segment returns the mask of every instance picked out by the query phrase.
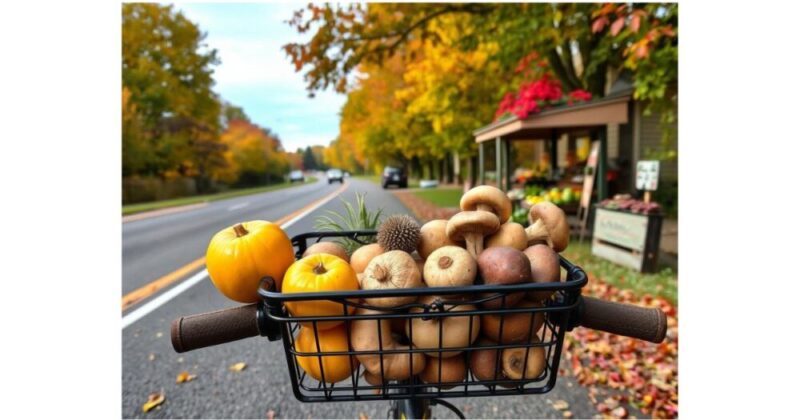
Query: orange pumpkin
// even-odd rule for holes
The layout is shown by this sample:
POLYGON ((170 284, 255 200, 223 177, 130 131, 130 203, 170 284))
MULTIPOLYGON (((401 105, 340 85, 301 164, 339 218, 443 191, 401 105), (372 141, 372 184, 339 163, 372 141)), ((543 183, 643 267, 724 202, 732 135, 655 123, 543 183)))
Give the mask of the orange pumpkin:
MULTIPOLYGON (((336 256, 322 253, 308 256, 297 261, 289 267, 284 276, 282 290, 283 294, 359 290, 359 284, 355 272, 347 262, 336 256)), ((314 300, 312 301, 287 301, 285 305, 291 314, 298 317, 309 316, 333 316, 344 315, 343 303, 326 300, 314 300)), ((317 322, 317 328, 322 329, 330 328, 342 323, 342 320, 317 322)), ((352 314, 354 307, 348 306, 347 314, 352 314)), ((304 322, 305 327, 311 327, 311 322, 304 322)))
MULTIPOLYGON (((329 383, 335 383, 343 380, 350 376, 354 369, 358 367, 359 362, 355 357, 344 355, 321 356, 297 356, 297 362, 306 373, 321 382, 323 381, 322 373, 324 372, 324 382, 329 383), (320 369, 320 360, 322 365, 320 369)), ((294 344, 296 351, 313 353, 314 352, 341 352, 349 350, 348 345, 347 332, 343 324, 330 329, 317 331, 321 351, 317 346, 313 328, 301 327, 294 344)))
POLYGON ((223 229, 212 237, 206 253, 206 266, 213 284, 225 296, 233 300, 244 303, 251 303, 259 301, 258 289, 261 279, 266 276, 272 277, 276 282, 277 290, 281 290, 281 282, 286 271, 294 260, 294 250, 290 240, 286 234, 278 225, 265 221, 252 221, 242 223, 223 229))

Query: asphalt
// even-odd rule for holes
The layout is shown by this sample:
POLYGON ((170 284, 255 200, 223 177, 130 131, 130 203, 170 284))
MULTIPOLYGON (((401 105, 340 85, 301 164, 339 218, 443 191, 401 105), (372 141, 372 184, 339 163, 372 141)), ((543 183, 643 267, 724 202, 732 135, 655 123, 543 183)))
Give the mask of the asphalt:
MULTIPOLYGON (((370 418, 385 418, 388 402, 301 403, 294 398, 282 343, 255 338, 181 354, 174 353, 170 343, 169 332, 170 322, 180 316, 211 311, 239 305, 221 296, 207 278, 122 330, 122 418, 267 418, 270 412, 277 418, 357 418, 364 415, 370 418), (152 392, 162 392, 167 396, 164 403, 148 413, 142 412, 142 405, 152 392), (195 380, 176 385, 176 375, 184 371, 196 376, 195 380), (240 372, 230 372, 229 366, 239 362, 247 363, 246 369, 240 372)), ((328 185, 323 179, 316 183, 278 191, 214 202, 203 208, 123 224, 123 295, 204 255, 208 241, 215 232, 236 222, 256 219, 277 220, 337 189, 339 184, 328 185)), ((590 404, 586 391, 569 377, 559 377, 556 387, 549 394, 513 397, 456 398, 449 400, 471 418, 562 418, 562 413, 552 407, 552 401, 567 400, 573 415, 578 418, 592 417, 596 412, 590 404)), ((366 192, 368 208, 384 208, 385 214, 410 213, 392 194, 367 180, 346 179, 347 188, 339 197, 353 203, 356 192, 366 192)), ((334 199, 286 229, 289 236, 313 230, 314 220, 327 210, 344 211, 340 200, 334 199)), ((444 407, 436 407, 433 415, 438 418, 453 417, 444 407)), ((139 303, 127 312, 135 310, 145 303, 139 303)))

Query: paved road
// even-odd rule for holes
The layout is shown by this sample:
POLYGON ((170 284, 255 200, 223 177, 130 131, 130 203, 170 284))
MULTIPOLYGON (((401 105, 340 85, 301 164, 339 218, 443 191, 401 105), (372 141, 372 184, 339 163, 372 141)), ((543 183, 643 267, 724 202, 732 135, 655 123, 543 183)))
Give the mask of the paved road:
MULTIPOLYGON (((122 330, 122 418, 265 418, 271 409, 277 417, 306 418, 354 418, 363 413, 371 418, 384 418, 388 403, 300 403, 293 397, 282 344, 261 337, 181 354, 173 352, 169 339, 169 323, 178 316, 220 309, 238 305, 219 294, 206 277, 167 303, 122 330), (149 393, 163 391, 167 400, 157 409, 145 414, 140 410, 149 393), (175 376, 183 370, 198 376, 195 380, 182 384, 175 384, 175 376), (238 362, 247 362, 247 369, 237 373, 229 371, 227 367, 238 362)), ((123 295, 204 255, 206 245, 213 233, 236 222, 254 219, 277 220, 339 188, 321 181, 311 185, 215 202, 201 209, 123 224, 123 295)), ((596 413, 590 405, 584 389, 574 384, 570 378, 560 378, 556 389, 543 396, 495 398, 451 399, 468 417, 491 418, 559 418, 563 416, 547 402, 562 399, 570 401, 570 408, 576 417, 590 417, 596 413)), ((356 192, 366 192, 370 208, 383 207, 388 214, 408 212, 396 198, 369 181, 349 179, 341 198, 353 202, 356 192)), ((334 199, 286 229, 289 236, 312 230, 315 218, 329 209, 343 211, 341 201, 334 199)), ((438 407, 434 413, 439 418, 450 417, 445 409, 438 407)), ((137 310, 142 303, 127 311, 137 310)))

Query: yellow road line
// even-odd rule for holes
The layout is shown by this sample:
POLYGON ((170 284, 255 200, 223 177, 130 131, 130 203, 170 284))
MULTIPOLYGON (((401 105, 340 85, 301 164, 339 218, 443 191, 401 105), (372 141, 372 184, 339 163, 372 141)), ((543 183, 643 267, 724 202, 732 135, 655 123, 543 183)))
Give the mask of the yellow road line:
MULTIPOLYGON (((205 264, 205 257, 201 257, 163 276, 123 296, 122 301, 122 311, 151 296, 157 292, 201 267, 205 264)), ((328 199, 333 195, 338 195, 347 187, 343 184, 339 189, 273 222, 280 226, 323 201, 328 199)))
POLYGON ((201 267, 205 264, 205 257, 201 257, 156 280, 151 282, 146 285, 127 294, 122 299, 122 311, 143 300, 188 274, 201 267))

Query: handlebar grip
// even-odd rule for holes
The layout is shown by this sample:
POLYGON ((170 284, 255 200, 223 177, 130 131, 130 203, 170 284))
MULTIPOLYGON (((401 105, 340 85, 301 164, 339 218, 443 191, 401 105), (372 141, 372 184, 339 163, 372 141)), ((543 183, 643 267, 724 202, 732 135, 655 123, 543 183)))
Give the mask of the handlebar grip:
POLYGON ((582 326, 594 329, 657 343, 663 342, 667 328, 666 314, 658 308, 645 308, 629 304, 617 303, 583 296, 583 311, 580 322, 582 326))
POLYGON ((171 327, 171 339, 174 350, 179 353, 256 336, 260 334, 257 318, 258 303, 178 318, 173 321, 171 327))

